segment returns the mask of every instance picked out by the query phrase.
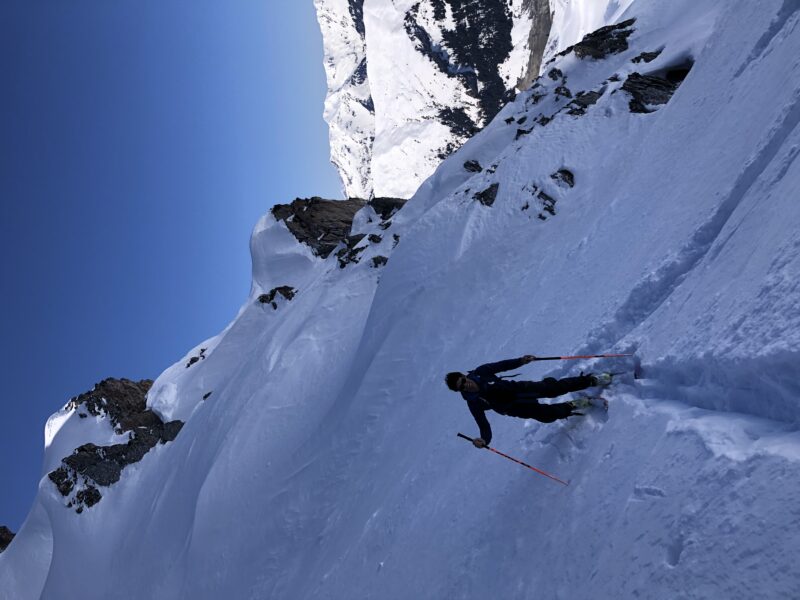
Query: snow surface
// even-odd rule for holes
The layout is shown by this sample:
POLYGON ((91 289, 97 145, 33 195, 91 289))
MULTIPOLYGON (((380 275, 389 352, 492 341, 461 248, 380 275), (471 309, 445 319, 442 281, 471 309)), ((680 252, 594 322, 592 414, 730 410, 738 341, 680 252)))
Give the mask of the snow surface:
MULTIPOLYGON (((614 19, 637 18, 628 51, 597 61, 558 56, 548 67, 562 70, 571 90, 604 90, 584 116, 568 115, 548 76, 501 111, 494 121, 439 167, 383 232, 369 206, 357 216, 354 231, 383 235, 346 268, 316 257, 268 214, 251 237, 254 287, 235 322, 205 346, 207 358, 186 369, 186 357, 157 378, 147 403, 164 416, 187 420, 175 442, 154 448, 82 515, 68 509, 46 476, 26 524, 0 559, 0 597, 7 598, 607 598, 800 598, 800 385, 797 378, 800 329, 800 162, 800 5, 790 0, 631 1, 614 19), (477 429, 461 398, 444 387, 443 373, 528 353, 545 355, 634 350, 643 362, 645 379, 626 378, 608 392, 610 410, 548 425, 490 414, 495 447, 571 482, 562 486, 456 438, 458 430, 472 436, 477 429), (627 93, 619 89, 629 72, 653 73, 692 57, 695 65, 670 101, 651 114, 629 113, 627 93), (287 284, 299 292, 275 310, 256 301, 259 293, 287 284), (575 173, 575 187, 560 187, 549 175, 564 167, 575 173), (497 182, 498 196, 490 208, 472 197, 497 182), (533 186, 556 199, 555 215, 545 214, 533 186), (632 57, 664 47, 650 64, 633 64, 632 57), (461 166, 470 158, 491 169, 472 174, 461 166), (518 137, 541 114, 553 120, 518 137), (382 269, 369 264, 377 254, 390 257, 382 269)), ((521 370, 526 379, 624 365, 624 361, 532 364, 521 370)))

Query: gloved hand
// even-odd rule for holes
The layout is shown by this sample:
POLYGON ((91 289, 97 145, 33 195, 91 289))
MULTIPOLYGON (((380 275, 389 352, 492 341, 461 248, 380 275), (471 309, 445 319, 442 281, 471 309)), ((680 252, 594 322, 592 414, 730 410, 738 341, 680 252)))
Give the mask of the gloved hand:
POLYGON ((477 448, 484 448, 488 445, 483 439, 479 437, 480 438, 474 438, 472 441, 473 445, 477 448))
POLYGON ((522 358, 525 364, 535 361, 537 357, 533 355, 524 355, 522 358))

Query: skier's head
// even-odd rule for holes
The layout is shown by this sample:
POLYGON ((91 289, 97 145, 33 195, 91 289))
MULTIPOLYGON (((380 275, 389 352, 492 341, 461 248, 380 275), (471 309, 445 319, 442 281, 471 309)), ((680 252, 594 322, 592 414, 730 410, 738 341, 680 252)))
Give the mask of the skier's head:
POLYGON ((478 383, 468 378, 462 372, 449 372, 445 378, 445 382, 450 390, 460 392, 464 391, 469 392, 477 392, 479 389, 478 383))

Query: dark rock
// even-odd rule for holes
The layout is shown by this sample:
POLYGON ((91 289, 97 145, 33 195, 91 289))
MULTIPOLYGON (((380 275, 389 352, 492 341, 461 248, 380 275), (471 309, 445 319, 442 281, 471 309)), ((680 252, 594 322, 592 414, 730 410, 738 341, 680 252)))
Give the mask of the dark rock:
POLYGON ((258 301, 263 304, 267 303, 272 305, 273 309, 277 310, 278 306, 275 300, 278 294, 279 294, 288 301, 292 300, 298 291, 291 286, 286 286, 281 286, 274 288, 268 293, 262 294, 258 297, 258 301))
POLYGON ((581 41, 561 52, 559 56, 574 52, 577 57, 582 59, 586 58, 601 59, 611 54, 619 53, 628 49, 627 39, 633 32, 632 26, 636 19, 629 19, 620 23, 604 27, 586 35, 581 41))
POLYGON ((492 206, 496 198, 499 187, 499 183, 494 183, 484 190, 475 194, 474 194, 473 198, 477 200, 482 204, 486 206, 492 206))
POLYGON ((540 115, 535 121, 537 123, 541 126, 545 126, 553 119, 550 117, 548 117, 544 115, 540 115))
POLYGON ((102 496, 96 487, 89 485, 84 489, 76 493, 76 497, 77 501, 87 507, 90 507, 96 504, 102 497, 102 496))
MULTIPOLYGON (((443 3, 436 1, 431 3, 435 15, 439 15, 442 19, 435 18, 437 30, 433 36, 426 30, 427 18, 420 18, 420 1, 411 5, 404 18, 404 29, 417 51, 431 61, 439 71, 449 77, 457 80, 467 93, 476 99, 481 115, 473 122, 462 108, 458 115, 446 114, 446 123, 455 135, 466 140, 474 134, 465 135, 470 129, 474 133, 493 118, 503 106, 514 98, 515 90, 507 88, 497 66, 505 62, 513 48, 511 35, 513 22, 511 10, 507 3, 494 0, 476 0, 469 2, 458 1, 448 2, 451 26, 444 26, 442 22, 446 18, 443 3)), ((544 50, 543 44, 541 50, 535 49, 531 53, 544 50)))
POLYGON ((589 106, 594 105, 602 95, 602 91, 589 91, 587 92, 579 92, 577 96, 568 105, 568 114, 576 116, 584 115, 589 106))
MULTIPOLYGON (((297 199, 288 205, 275 205, 271 211, 277 220, 283 220, 292 234, 302 243, 307 244, 318 257, 327 258, 335 248, 349 236, 355 212, 369 204, 383 220, 387 220, 405 204, 406 200, 398 198, 375 198, 369 201, 357 198, 345 200, 327 200, 317 197, 307 199, 297 199)), ((381 223, 381 227, 385 229, 390 225, 381 223)))
POLYGON ((513 117, 509 117, 505 119, 504 120, 506 124, 510 124, 515 121, 515 118, 513 117))
POLYGON ((388 261, 388 258, 384 256, 376 256, 372 258, 372 266, 373 268, 377 268, 386 265, 388 261))
MULTIPOLYGON (((552 197, 543 191, 540 191, 537 196, 542 202, 542 209, 546 212, 553 216, 556 214, 555 209, 556 200, 552 197)), ((544 220, 541 212, 538 216, 544 220)))
POLYGON ((0 552, 4 551, 12 541, 16 535, 8 527, 4 526, 0 526, 0 552))
POLYGON ((555 81, 564 77, 562 71, 556 68, 552 68, 547 74, 551 79, 555 81))
POLYGON ((383 197, 370 199, 367 203, 384 221, 390 218, 399 210, 404 206, 407 200, 399 198, 383 197))
POLYGON ((382 239, 381 235, 371 234, 368 236, 368 240, 372 243, 377 244, 381 243, 382 239))
POLYGON ((517 140, 521 137, 530 133, 533 131, 533 127, 529 129, 517 129, 516 135, 515 136, 515 140, 517 140))
POLYGON ((615 74, 608 78, 607 81, 608 82, 617 82, 621 80, 620 76, 619 75, 615 73, 615 74))
POLYGON ((59 467, 59 468, 49 473, 48 477, 56 486, 59 492, 64 496, 66 496, 70 494, 74 487, 75 483, 70 472, 64 467, 59 467))
POLYGON ((186 368, 188 368, 197 362, 202 359, 204 360, 206 358, 205 354, 206 348, 201 348, 201 349, 198 355, 190 358, 186 365, 186 368))
POLYGON ((344 241, 345 246, 336 253, 340 268, 344 268, 347 264, 360 262, 359 261, 358 255, 366 249, 366 247, 355 248, 362 241, 366 234, 357 234, 352 236, 347 236, 344 241))
POLYGON ((400 240, 400 236, 397 234, 393 234, 393 248, 396 247, 400 240))
POLYGON ((524 116, 517 120, 518 125, 519 124, 524 124, 527 119, 527 116, 524 116))
MULTIPOLYGON (((91 391, 79 395, 70 399, 65 408, 77 410, 81 407, 93 416, 108 416, 115 431, 119 433, 141 426, 147 426, 152 424, 154 419, 160 421, 153 413, 146 409, 146 395, 152 386, 153 381, 148 379, 136 382, 128 379, 108 378, 96 384, 91 391)), ((201 355, 206 350, 201 349, 201 355)))
MULTIPOLYGON (((481 172, 482 168, 480 164, 477 160, 467 160, 463 165, 464 169, 469 172, 475 172, 473 173, 481 172)), ((513 117, 511 120, 513 121, 513 117)))
POLYGON ((678 87, 680 83, 674 83, 664 78, 650 75, 642 75, 638 73, 631 73, 623 84, 622 89, 629 93, 632 97, 629 103, 629 110, 634 113, 649 113, 655 110, 652 106, 661 105, 667 103, 678 87))
POLYGON ((132 381, 125 379, 107 379, 95 385, 92 391, 80 395, 70 400, 66 407, 76 410, 80 407, 96 416, 107 416, 117 434, 129 433, 128 442, 106 446, 98 446, 91 443, 80 446, 69 456, 64 458, 60 467, 49 473, 48 477, 64 497, 76 492, 67 505, 76 507, 78 513, 98 502, 102 497, 96 486, 109 486, 118 481, 125 466, 139 461, 156 444, 174 440, 183 426, 182 422, 177 420, 165 423, 154 413, 146 408, 146 394, 152 385, 152 380, 132 381))
POLYGON ((382 230, 386 230, 387 229, 391 226, 392 222, 390 219, 379 224, 379 226, 382 230))
POLYGON ((350 232, 355 213, 366 205, 366 201, 358 198, 336 201, 323 199, 316 196, 309 199, 296 199, 290 204, 277 204, 272 209, 273 216, 278 220, 283 220, 292 234, 302 243, 307 244, 318 257, 326 258, 350 232))
POLYGON ((528 210, 530 206, 528 202, 526 202, 521 208, 521 210, 528 210))
POLYGON ((204 394, 202 398, 203 400, 207 400, 212 394, 214 392, 210 391, 205 394, 204 394))
POLYGON ((564 97, 571 98, 572 98, 572 94, 570 90, 565 86, 560 86, 555 89, 555 93, 564 97))
POLYGON ((651 52, 643 52, 636 57, 632 59, 632 62, 637 63, 643 62, 646 63, 652 62, 654 60, 660 55, 663 49, 659 49, 659 50, 651 52))
POLYGON ((559 185, 564 184, 569 187, 574 187, 575 182, 573 173, 567 169, 561 169, 554 173, 549 176, 559 184, 559 185))

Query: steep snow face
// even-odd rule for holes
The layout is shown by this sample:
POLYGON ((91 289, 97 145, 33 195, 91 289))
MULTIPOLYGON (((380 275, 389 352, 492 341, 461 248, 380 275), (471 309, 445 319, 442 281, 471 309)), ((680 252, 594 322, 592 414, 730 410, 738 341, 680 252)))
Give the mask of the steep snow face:
MULTIPOLYGON (((613 27, 554 54, 542 77, 443 163, 401 210, 387 219, 366 205, 353 219, 344 266, 333 252, 325 259, 294 237, 285 221, 268 214, 251 237, 254 287, 235 322, 159 376, 149 395, 148 405, 166 419, 187 421, 174 443, 155 447, 82 515, 69 510, 46 477, 28 520, 0 559, 0 598, 485 598, 794 598, 800 590, 796 558, 800 553, 800 390, 796 367, 800 350, 800 206, 795 200, 800 178, 800 7, 788 1, 634 0, 613 27), (569 481, 567 488, 456 438, 457 430, 473 436, 477 429, 462 399, 444 387, 443 373, 528 353, 552 355, 634 350, 643 363, 645 379, 626 378, 605 392, 610 410, 547 425, 489 414, 496 448, 569 481), (266 304, 259 296, 284 286, 297 292, 266 304), (185 368, 202 346, 205 358, 185 368), (91 565, 91 580, 75 577, 91 565)), ((520 376, 532 379, 631 366, 622 361, 527 365, 520 376)))
POLYGON ((426 0, 390 2, 385 0, 315 0, 325 46, 325 60, 329 91, 324 115, 330 126, 331 156, 340 173, 347 197, 410 197, 439 163, 494 117, 498 110, 536 75, 550 27, 550 12, 547 0, 480 0, 472 3, 459 0, 426 0))

